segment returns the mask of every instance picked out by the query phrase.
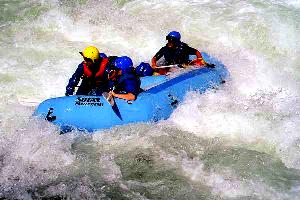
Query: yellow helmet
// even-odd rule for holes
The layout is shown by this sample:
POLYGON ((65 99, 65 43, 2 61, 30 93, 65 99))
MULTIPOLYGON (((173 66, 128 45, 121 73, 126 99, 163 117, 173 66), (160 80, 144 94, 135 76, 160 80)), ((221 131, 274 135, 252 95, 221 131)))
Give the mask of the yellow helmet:
POLYGON ((83 57, 91 59, 95 64, 95 60, 99 59, 99 51, 96 47, 92 46, 89 46, 87 47, 83 50, 84 51, 79 53, 83 56, 83 57))

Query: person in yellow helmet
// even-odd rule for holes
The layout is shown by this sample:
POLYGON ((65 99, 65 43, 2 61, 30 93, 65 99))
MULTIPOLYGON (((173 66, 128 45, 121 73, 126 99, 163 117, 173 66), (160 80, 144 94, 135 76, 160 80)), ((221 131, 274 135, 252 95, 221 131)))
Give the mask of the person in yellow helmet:
POLYGON ((109 59, 104 53, 100 53, 96 47, 92 46, 87 46, 82 52, 78 52, 83 56, 83 61, 78 66, 75 72, 69 80, 68 84, 66 88, 65 96, 73 95, 75 88, 78 84, 81 78, 82 81, 75 95, 101 95, 102 92, 107 90, 108 87, 107 84, 106 76, 104 75, 106 67, 111 63, 113 59, 109 59))

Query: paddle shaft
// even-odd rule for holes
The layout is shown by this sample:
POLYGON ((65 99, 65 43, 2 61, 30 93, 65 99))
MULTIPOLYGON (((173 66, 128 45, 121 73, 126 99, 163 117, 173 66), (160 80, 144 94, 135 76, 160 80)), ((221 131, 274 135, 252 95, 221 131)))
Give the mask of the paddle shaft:
MULTIPOLYGON (((190 65, 187 65, 183 66, 185 65, 176 64, 174 65, 160 66, 153 69, 159 69, 174 68, 176 67, 181 68, 185 68, 189 66, 190 65), (183 67, 180 67, 181 66, 183 67)), ((215 65, 214 64, 206 63, 207 64, 203 65, 203 67, 214 68, 215 65)))
POLYGON ((176 64, 174 65, 160 66, 159 66, 153 69, 161 69, 168 68, 179 67, 179 64, 176 64))

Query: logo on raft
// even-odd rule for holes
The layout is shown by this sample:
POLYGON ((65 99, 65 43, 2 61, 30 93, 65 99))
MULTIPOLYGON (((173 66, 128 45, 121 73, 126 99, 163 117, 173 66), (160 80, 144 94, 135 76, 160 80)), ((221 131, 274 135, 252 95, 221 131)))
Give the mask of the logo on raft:
POLYGON ((75 105, 84 106, 103 106, 103 103, 101 102, 99 97, 78 97, 75 102, 75 105))

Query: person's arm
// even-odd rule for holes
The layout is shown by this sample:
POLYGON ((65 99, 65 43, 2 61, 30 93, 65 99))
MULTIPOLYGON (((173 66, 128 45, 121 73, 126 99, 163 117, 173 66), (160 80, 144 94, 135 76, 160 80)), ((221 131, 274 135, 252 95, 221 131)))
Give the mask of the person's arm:
POLYGON ((153 69, 157 68, 157 62, 156 57, 153 57, 151 61, 151 66, 153 69))
POLYGON ((201 51, 196 50, 196 54, 197 58, 196 57, 197 61, 198 63, 199 61, 202 65, 206 65, 206 63, 203 58, 200 52, 201 51))
POLYGON ((189 65, 196 65, 201 66, 206 65, 206 63, 203 58, 200 52, 200 51, 197 50, 197 49, 187 46, 189 55, 196 55, 196 59, 195 59, 191 61, 190 61, 189 65))
POLYGON ((202 55, 201 54, 198 50, 196 50, 196 54, 197 58, 203 59, 202 55))
POLYGON ((80 80, 80 78, 83 74, 83 67, 82 63, 78 65, 78 67, 75 72, 69 80, 67 87, 66 85, 66 90, 65 94, 66 96, 73 95, 75 87, 76 87, 80 80))
POLYGON ((116 93, 115 91, 111 91, 111 95, 115 97, 127 100, 136 100, 136 98, 138 94, 140 91, 140 83, 141 85, 140 79, 136 78, 138 79, 128 79, 123 82, 124 86, 123 91, 124 92, 126 93, 116 93))
POLYGON ((136 99, 136 95, 135 95, 131 93, 121 94, 115 93, 113 90, 111 93, 113 97, 115 97, 127 100, 135 100, 136 99))
POLYGON ((154 56, 151 61, 151 66, 154 70, 157 66, 157 61, 163 56, 163 52, 165 47, 162 47, 154 56))

